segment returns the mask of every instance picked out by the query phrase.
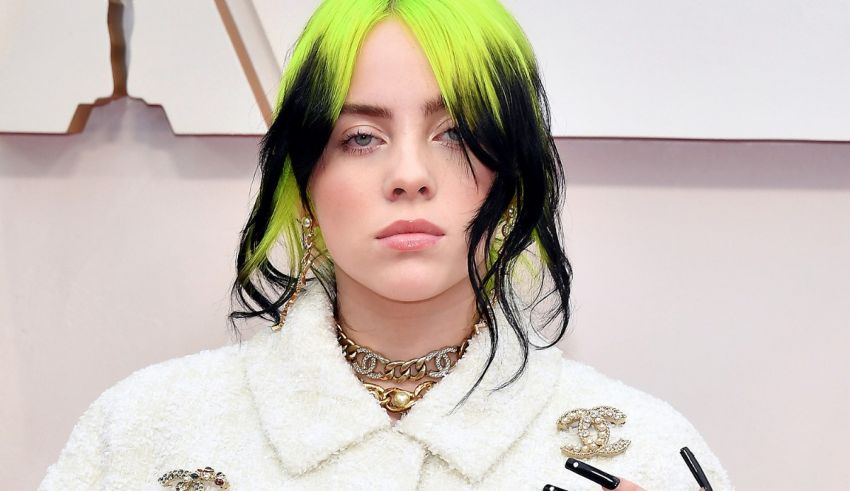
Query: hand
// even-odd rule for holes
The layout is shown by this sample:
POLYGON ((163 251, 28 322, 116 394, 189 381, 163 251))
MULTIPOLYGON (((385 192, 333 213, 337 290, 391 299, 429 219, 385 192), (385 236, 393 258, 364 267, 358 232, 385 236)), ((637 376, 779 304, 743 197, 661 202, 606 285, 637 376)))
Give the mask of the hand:
MULTIPOLYGON (((646 491, 637 484, 622 478, 617 477, 581 461, 569 457, 565 465, 565 468, 583 477, 601 485, 603 490, 628 491, 646 491)), ((700 486, 699 491, 705 491, 706 488, 700 486)), ((698 473, 703 474, 700 468, 698 473)))
MULTIPOLYGON (((615 489, 615 491, 646 491, 636 484, 631 482, 624 479, 620 479, 619 484, 615 489)), ((543 487, 543 491, 568 491, 564 489, 551 484, 547 484, 547 485, 543 487)), ((605 490, 610 489, 603 486, 601 489, 605 490)))
MULTIPOLYGON (((620 483, 615 489, 615 491, 646 491, 642 487, 632 482, 625 479, 620 478, 620 483)), ((601 488, 604 489, 606 488, 601 488)))
MULTIPOLYGON (((616 487, 614 491, 646 491, 642 487, 630 481, 620 478, 620 484, 616 487)), ((701 487, 700 486, 699 491, 705 491, 705 488, 701 487)), ((602 489, 605 490, 604 486, 602 489)))
POLYGON ((627 480, 619 478, 586 463, 569 457, 565 465, 565 468, 583 477, 601 485, 603 490, 630 491, 646 491, 638 485, 627 480))

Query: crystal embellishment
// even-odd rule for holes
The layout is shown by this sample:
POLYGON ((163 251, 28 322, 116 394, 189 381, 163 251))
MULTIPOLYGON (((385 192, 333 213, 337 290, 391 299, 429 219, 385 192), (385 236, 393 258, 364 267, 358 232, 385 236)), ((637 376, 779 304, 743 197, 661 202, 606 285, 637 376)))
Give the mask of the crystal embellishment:
POLYGON ((575 432, 579 439, 579 443, 566 445, 561 447, 562 453, 569 457, 587 459, 595 456, 602 457, 611 457, 622 453, 627 449, 631 442, 630 440, 619 439, 613 443, 609 443, 611 429, 609 425, 613 424, 620 426, 626 422, 626 415, 618 409, 610 406, 599 406, 589 409, 573 409, 562 415, 557 422, 558 431, 575 432))
POLYGON ((229 489, 229 483, 224 473, 215 471, 212 467, 208 466, 204 468, 199 468, 194 472, 183 469, 179 469, 166 472, 157 480, 163 487, 172 487, 176 491, 206 491, 213 488, 208 487, 209 484, 215 485, 219 489, 224 490, 229 489))

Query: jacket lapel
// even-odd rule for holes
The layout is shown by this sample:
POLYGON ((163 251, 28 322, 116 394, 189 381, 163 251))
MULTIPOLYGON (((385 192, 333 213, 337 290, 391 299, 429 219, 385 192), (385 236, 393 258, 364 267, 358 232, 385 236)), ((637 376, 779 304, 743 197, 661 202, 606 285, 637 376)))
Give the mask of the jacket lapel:
POLYGON ((309 283, 289 312, 283 329, 276 333, 267 328, 256 333, 242 349, 247 381, 264 431, 280 458, 282 466, 290 475, 299 475, 314 468, 334 453, 357 442, 370 433, 391 426, 387 415, 360 383, 344 358, 336 338, 331 305, 322 287, 314 281, 309 283))
MULTIPOLYGON (((528 363, 521 377, 510 385, 497 391, 491 390, 510 379, 522 362, 522 348, 501 310, 497 308, 496 315, 499 337, 496 356, 481 383, 465 402, 452 413, 454 407, 474 384, 484 367, 490 352, 490 331, 486 329, 472 339, 466 353, 447 377, 436 385, 400 421, 399 430, 424 444, 429 451, 437 455, 473 483, 480 481, 487 472, 525 431, 552 396, 561 374, 562 352, 555 347, 544 350, 529 349, 528 363)), ((542 342, 531 331, 530 335, 539 346, 542 342)))
MULTIPOLYGON (((371 433, 392 427, 389 417, 362 385, 344 358, 336 336, 331 304, 320 284, 311 281, 290 310, 283 329, 276 333, 265 327, 245 343, 242 352, 248 386, 257 408, 263 430, 277 453, 285 470, 292 475, 300 475, 315 468, 330 456, 363 440, 371 433)), ((562 353, 556 347, 541 351, 530 348, 528 363, 522 377, 499 391, 490 391, 510 379, 522 362, 522 349, 501 310, 495 311, 500 336, 496 356, 479 386, 459 408, 452 410, 474 384, 484 367, 490 351, 490 329, 485 329, 471 340, 466 352, 449 375, 439 382, 399 422, 394 429, 414 439, 474 483, 480 481, 494 464, 523 433, 549 400, 561 374, 562 353)))

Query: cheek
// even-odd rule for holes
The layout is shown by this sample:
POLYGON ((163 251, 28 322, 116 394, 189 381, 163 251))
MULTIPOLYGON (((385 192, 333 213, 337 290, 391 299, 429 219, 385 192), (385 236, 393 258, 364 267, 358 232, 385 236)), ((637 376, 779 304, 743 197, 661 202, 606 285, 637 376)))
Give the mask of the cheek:
POLYGON ((495 179, 495 172, 485 166, 481 165, 479 169, 475 170, 478 177, 478 186, 479 200, 483 202, 490 190, 495 179))
POLYGON ((454 191, 459 198, 463 200, 463 209, 470 210, 470 219, 472 218, 486 198, 490 190, 496 174, 491 170, 481 164, 478 164, 474 167, 475 171, 475 178, 467 172, 459 179, 455 175, 453 181, 457 187, 454 191))
POLYGON ((366 183, 366 176, 362 173, 356 173, 346 172, 344 168, 318 169, 311 180, 310 187, 310 192, 314 207, 318 224, 329 247, 333 244, 335 238, 345 234, 358 223, 363 223, 357 218, 368 212, 367 195, 362 191, 367 188, 366 183))
MULTIPOLYGON (((489 192, 495 179, 495 172, 480 163, 475 168, 475 174, 477 178, 477 187, 474 180, 470 177, 466 182, 467 202, 463 204, 470 210, 467 223, 473 219, 478 210, 486 199, 489 192)), ((476 255, 477 263, 482 267, 486 259, 487 251, 483 237, 476 250, 476 255)))

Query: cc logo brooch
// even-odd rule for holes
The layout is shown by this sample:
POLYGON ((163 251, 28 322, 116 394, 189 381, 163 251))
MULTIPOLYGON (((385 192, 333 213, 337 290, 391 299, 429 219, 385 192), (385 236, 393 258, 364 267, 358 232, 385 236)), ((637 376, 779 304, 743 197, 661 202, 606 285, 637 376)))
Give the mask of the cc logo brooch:
POLYGON ((211 467, 206 467, 202 469, 200 467, 194 472, 182 469, 173 470, 166 473, 159 478, 159 483, 166 487, 174 486, 172 489, 176 491, 204 491, 210 489, 207 485, 212 484, 223 490, 229 489, 229 484, 225 475, 221 472, 217 472, 211 467))
POLYGON ((558 431, 576 431, 581 443, 562 446, 561 450, 566 456, 580 459, 584 459, 596 456, 603 457, 610 457, 623 453, 630 444, 630 440, 619 439, 613 443, 609 443, 610 435, 610 424, 621 425, 625 424, 626 416, 622 411, 610 406, 599 406, 589 409, 574 409, 561 416, 557 422, 558 431))

